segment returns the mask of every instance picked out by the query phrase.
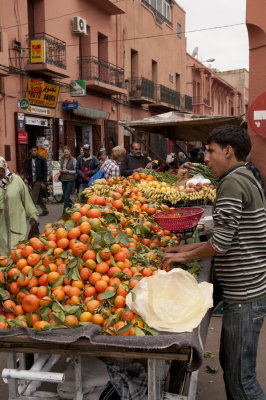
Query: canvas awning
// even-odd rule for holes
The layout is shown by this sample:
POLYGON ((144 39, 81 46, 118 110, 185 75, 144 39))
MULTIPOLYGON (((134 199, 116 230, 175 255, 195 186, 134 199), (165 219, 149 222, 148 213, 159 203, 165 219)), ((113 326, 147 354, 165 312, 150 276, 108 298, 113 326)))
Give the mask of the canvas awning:
POLYGON ((76 115, 89 118, 92 119, 108 119, 109 115, 109 113, 101 110, 90 108, 84 107, 79 105, 77 109, 73 109, 73 113, 76 115))
POLYGON ((243 121, 242 116, 214 116, 193 114, 189 114, 174 112, 170 112, 161 114, 135 121, 119 121, 119 124, 126 128, 144 131, 154 134, 159 134, 171 140, 175 141, 179 140, 182 141, 205 141, 208 135, 213 129, 225 124, 240 125, 243 121))

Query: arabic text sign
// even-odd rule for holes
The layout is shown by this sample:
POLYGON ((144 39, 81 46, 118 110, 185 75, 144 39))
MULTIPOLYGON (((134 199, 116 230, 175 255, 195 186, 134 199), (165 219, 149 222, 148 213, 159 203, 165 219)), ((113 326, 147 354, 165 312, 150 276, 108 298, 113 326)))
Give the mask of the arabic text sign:
POLYGON ((56 108, 59 92, 60 87, 56 85, 45 82, 40 82, 33 79, 34 80, 30 79, 28 81, 28 90, 26 96, 30 103, 34 105, 52 108, 56 108))

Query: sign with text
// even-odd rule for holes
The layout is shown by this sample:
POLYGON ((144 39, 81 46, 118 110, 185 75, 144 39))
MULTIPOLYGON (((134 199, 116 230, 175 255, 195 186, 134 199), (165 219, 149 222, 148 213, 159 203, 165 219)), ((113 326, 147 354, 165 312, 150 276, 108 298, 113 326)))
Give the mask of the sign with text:
POLYGON ((70 94, 73 98, 74 97, 86 96, 86 81, 84 80, 74 80, 70 81, 70 94))
POLYGON ((51 84, 44 81, 40 81, 33 79, 29 79, 28 82, 27 92, 26 96, 30 103, 30 104, 40 106, 51 108, 56 108, 59 94, 60 87, 57 85, 51 84))
POLYGON ((19 130, 18 133, 18 144, 28 144, 28 132, 26 131, 19 130))
POLYGON ((31 40, 30 43, 30 63, 44 63, 45 61, 45 40, 31 40))
POLYGON ((58 161, 52 161, 51 165, 52 173, 52 180, 53 194, 56 195, 61 195, 63 194, 62 185, 61 181, 59 180, 60 174, 60 162, 58 161))
POLYGON ((76 101, 72 102, 64 102, 63 104, 64 110, 70 110, 77 109, 78 107, 78 102, 76 101))

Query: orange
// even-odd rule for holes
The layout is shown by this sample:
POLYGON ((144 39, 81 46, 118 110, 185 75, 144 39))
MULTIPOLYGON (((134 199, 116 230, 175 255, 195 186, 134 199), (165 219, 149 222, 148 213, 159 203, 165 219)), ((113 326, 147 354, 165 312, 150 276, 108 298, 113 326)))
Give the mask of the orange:
POLYGON ((113 244, 110 248, 111 253, 114 254, 118 253, 121 249, 121 246, 118 244, 113 244))
POLYGON ((82 215, 79 211, 77 211, 73 213, 70 218, 75 222, 78 222, 80 219, 82 215))
POLYGON ((97 218, 101 217, 102 213, 99 209, 95 208, 92 208, 88 210, 87 214, 88 218, 97 218))
POLYGON ((33 312, 37 310, 39 308, 40 304, 40 300, 36 295, 32 294, 28 294, 23 298, 22 303, 22 307, 25 312, 33 312))
POLYGON ((75 227, 71 229, 70 230, 68 233, 68 238, 70 239, 74 239, 79 237, 81 232, 79 227, 75 227))
POLYGON ((110 259, 111 253, 109 250, 110 249, 102 249, 100 252, 100 256, 102 260, 106 260, 110 259))
POLYGON ((61 227, 57 229, 55 233, 56 233, 56 237, 59 239, 63 238, 67 238, 68 234, 67 230, 61 227))
POLYGON ((69 326, 74 326, 79 324, 79 322, 76 316, 72 315, 67 315, 65 318, 65 319, 64 323, 69 326))
POLYGON ((92 270, 96 269, 97 264, 96 261, 91 259, 87 259, 85 262, 86 267, 87 267, 92 270))
POLYGON ((119 295, 115 297, 114 303, 115 307, 124 307, 126 303, 126 300, 124 296, 119 295))
POLYGON ((66 249, 69 245, 69 240, 66 238, 62 238, 58 240, 57 243, 57 247, 59 247, 61 249, 66 249))
POLYGON ((58 272, 54 271, 53 271, 49 273, 48 274, 47 280, 49 284, 54 284, 55 281, 61 276, 58 272))
POLYGON ((42 321, 37 321, 33 324, 33 328, 39 330, 41 330, 45 328, 49 323, 47 321, 41 320, 42 321))
POLYGON ((90 322, 92 319, 92 315, 91 313, 87 311, 88 312, 85 312, 81 313, 81 314, 79 318, 80 322, 90 322))
POLYGON ((98 280, 95 284, 95 288, 98 293, 101 293, 105 291, 108 286, 108 283, 103 280, 98 280))
POLYGON ((81 233, 85 234, 89 234, 91 230, 91 225, 89 224, 90 223, 85 221, 83 222, 79 225, 80 231, 81 233))
POLYGON ((28 263, 26 259, 23 258, 19 259, 16 263, 16 267, 21 270, 27 265, 28 265, 28 263))
POLYGON ((90 275, 90 269, 85 267, 83 267, 80 272, 80 276, 83 281, 88 280, 90 275))
POLYGON ((54 298, 58 300, 63 300, 65 296, 65 293, 63 289, 56 288, 52 293, 52 298, 54 298))
POLYGON ((93 315, 91 321, 92 323, 102 325, 104 321, 104 317, 101 314, 97 313, 93 315))
POLYGON ((29 246, 25 246, 22 250, 21 254, 23 255, 21 256, 27 257, 34 252, 34 251, 33 247, 28 245, 29 246))
POLYGON ((97 272, 93 272, 90 276, 89 278, 89 282, 94 285, 95 285, 95 283, 101 279, 101 274, 97 272))
POLYGON ((107 273, 109 269, 109 265, 105 262, 100 262, 102 263, 97 264, 95 270, 97 272, 102 274, 106 274, 107 273))
POLYGON ((90 298, 88 297, 92 297, 96 294, 96 290, 94 286, 88 286, 90 287, 86 287, 84 291, 84 296, 90 298))
POLYGON ((100 304, 101 304, 99 300, 91 299, 93 300, 90 300, 86 302, 87 310, 90 312, 92 312, 99 308, 100 304))

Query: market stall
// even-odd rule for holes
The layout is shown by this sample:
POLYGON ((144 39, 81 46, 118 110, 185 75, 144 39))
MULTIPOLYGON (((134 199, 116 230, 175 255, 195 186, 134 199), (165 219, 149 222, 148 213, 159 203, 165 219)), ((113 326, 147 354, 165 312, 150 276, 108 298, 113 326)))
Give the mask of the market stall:
MULTIPOLYGON (((103 188, 109 187, 108 193, 100 195, 91 192, 98 183, 84 192, 84 203, 74 205, 67 219, 57 221, 45 227, 45 231, 41 236, 19 244, 7 259, 1 258, 1 285, 0 352, 14 352, 15 356, 10 355, 9 369, 3 371, 3 376, 10 384, 10 399, 36 399, 54 396, 36 392, 37 385, 29 381, 61 382, 64 378, 63 374, 54 376, 50 370, 61 353, 74 358, 76 367, 75 371, 76 399, 83 399, 80 386, 82 372, 80 356, 113 357, 147 359, 148 389, 148 400, 155 400, 165 398, 196 398, 192 385, 186 394, 183 387, 184 378, 199 368, 203 359, 203 346, 206 338, 210 313, 188 333, 170 333, 151 329, 138 314, 127 309, 125 297, 138 288, 137 283, 154 277, 162 268, 160 259, 164 246, 180 243, 180 236, 160 227, 153 219, 155 212, 169 209, 165 205, 144 199, 132 176, 131 180, 116 179, 104 182, 103 188), (17 371, 17 355, 19 353, 36 353, 36 360, 31 370, 25 369, 25 363, 22 358, 17 371), (183 365, 181 380, 180 369, 171 367, 168 360, 174 360, 183 365), (175 386, 174 394, 167 394, 170 385, 175 386), (165 384, 170 371, 170 383, 165 384), (41 354, 53 354, 50 358, 41 354), (181 385, 175 385, 179 379, 181 385)), ((199 281, 210 281, 210 260, 206 260, 199 276, 199 281)), ((151 182, 156 180, 147 177, 151 182)))

